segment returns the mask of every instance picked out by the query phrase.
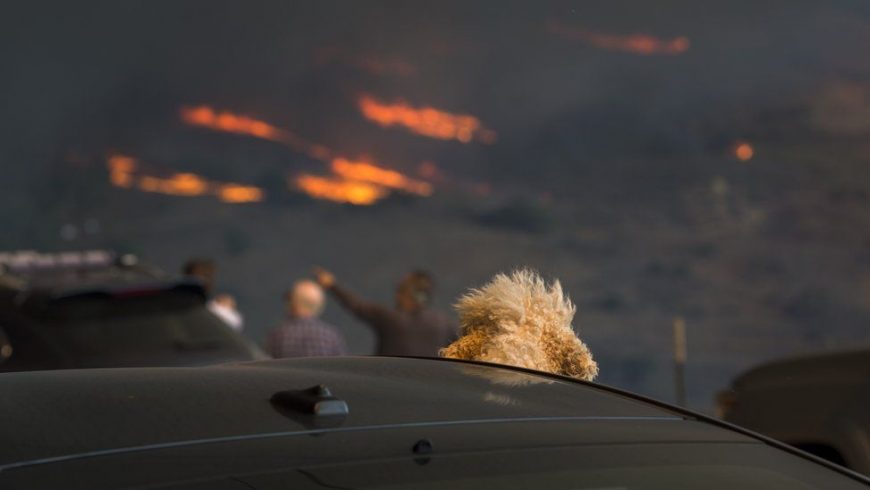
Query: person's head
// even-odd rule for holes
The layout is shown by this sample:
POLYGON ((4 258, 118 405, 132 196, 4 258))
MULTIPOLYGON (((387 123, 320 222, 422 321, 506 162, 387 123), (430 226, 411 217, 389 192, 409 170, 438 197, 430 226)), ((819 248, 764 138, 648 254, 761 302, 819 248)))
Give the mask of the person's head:
POLYGON ((216 267, 213 261, 209 259, 191 259, 184 264, 182 271, 184 275, 195 278, 200 281, 208 294, 212 294, 215 283, 216 267))
POLYGON ((415 312, 423 309, 430 304, 432 295, 434 288, 434 282, 430 274, 421 270, 415 270, 404 277, 397 286, 395 299, 397 309, 404 312, 415 312))
POLYGON ((225 307, 233 310, 237 309, 237 306, 235 298, 229 294, 223 293, 215 296, 213 301, 218 304, 225 307))
POLYGON ((311 318, 319 316, 324 307, 325 297, 323 289, 316 283, 310 280, 300 280, 295 283, 292 289, 287 292, 285 296, 287 311, 289 315, 295 318, 311 318))

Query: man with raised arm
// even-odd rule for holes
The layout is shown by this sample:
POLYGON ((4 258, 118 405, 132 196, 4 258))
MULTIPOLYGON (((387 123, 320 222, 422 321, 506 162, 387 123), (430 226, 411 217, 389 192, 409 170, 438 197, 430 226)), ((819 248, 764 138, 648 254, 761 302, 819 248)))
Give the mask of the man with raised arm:
POLYGON ((409 273, 398 284, 395 295, 395 307, 389 307, 365 300, 338 284, 334 275, 325 269, 315 267, 314 274, 317 282, 334 296, 341 305, 372 328, 377 337, 376 355, 422 356, 431 357, 437 356, 439 349, 449 344, 458 337, 457 326, 444 315, 430 308, 434 284, 430 274, 419 270, 409 273))

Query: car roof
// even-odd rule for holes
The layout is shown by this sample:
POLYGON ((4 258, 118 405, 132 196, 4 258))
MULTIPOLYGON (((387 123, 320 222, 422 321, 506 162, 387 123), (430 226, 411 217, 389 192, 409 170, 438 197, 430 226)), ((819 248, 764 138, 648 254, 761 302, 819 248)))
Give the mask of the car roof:
POLYGON ((165 444, 184 444, 254 435, 312 433, 322 430, 357 430, 421 425, 482 424, 497 421, 527 421, 591 420, 624 424, 633 437, 756 442, 753 438, 706 424, 685 422, 682 414, 594 384, 501 367, 435 359, 348 357, 289 359, 194 368, 135 368, 51 371, 0 374, 0 441, 0 466, 105 451, 165 444), (280 391, 305 389, 315 385, 326 385, 334 396, 348 405, 346 417, 317 417, 270 403, 271 396, 280 391))
POLYGON ((839 384, 851 383, 866 384, 870 378, 870 349, 860 349, 858 350, 836 351, 778 360, 766 363, 753 368, 736 378, 733 383, 734 389, 763 389, 769 386, 819 384, 829 385, 833 379, 839 384))
POLYGON ((30 251, 8 253, 0 251, 0 292, 14 295, 18 304, 30 298, 54 298, 109 291, 145 289, 167 289, 179 284, 192 288, 202 286, 192 278, 178 279, 157 268, 141 262, 133 255, 120 255, 110 251, 96 250, 79 252, 41 253, 30 251))

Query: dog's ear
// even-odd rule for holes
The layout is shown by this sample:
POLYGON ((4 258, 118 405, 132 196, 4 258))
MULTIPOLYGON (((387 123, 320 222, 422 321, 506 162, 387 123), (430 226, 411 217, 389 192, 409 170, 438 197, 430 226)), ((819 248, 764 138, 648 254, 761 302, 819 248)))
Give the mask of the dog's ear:
POLYGON ((439 354, 441 357, 467 360, 477 360, 480 358, 483 344, 486 339, 482 334, 476 334, 472 333, 463 336, 444 348, 440 349, 439 354))
POLYGON ((475 330, 486 330, 494 333, 500 331, 514 331, 523 320, 525 315, 526 298, 529 291, 522 282, 517 281, 515 277, 510 277, 503 274, 497 274, 492 281, 479 289, 472 289, 459 299, 455 306, 463 329, 463 333, 467 334, 475 330))
POLYGON ((560 344, 562 351, 558 353, 559 367, 559 373, 563 375, 587 381, 592 381, 598 376, 598 365, 594 360, 591 353, 585 344, 573 335, 565 336, 564 342, 560 344))

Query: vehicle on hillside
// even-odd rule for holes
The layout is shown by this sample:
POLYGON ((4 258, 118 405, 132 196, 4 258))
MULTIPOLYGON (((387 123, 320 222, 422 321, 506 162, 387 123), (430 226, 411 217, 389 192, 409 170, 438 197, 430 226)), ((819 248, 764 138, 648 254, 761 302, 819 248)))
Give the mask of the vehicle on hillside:
POLYGON ((195 281, 172 278, 158 270, 139 263, 133 256, 120 256, 103 251, 51 254, 24 252, 0 254, 0 371, 14 371, 98 367, 198 365, 261 359, 266 357, 258 348, 207 310, 204 288, 195 281))
POLYGON ((289 359, 193 368, 150 368, 67 370, 0 374, 0 488, 7 490, 43 488, 85 489, 124 488, 199 489, 447 488, 456 489, 684 489, 870 489, 869 479, 773 440, 707 417, 597 384, 506 366, 442 359, 371 357, 334 357, 289 359))
POLYGON ((726 420, 756 431, 865 474, 870 474, 870 349, 845 352, 836 352, 776 361, 759 366, 737 377, 729 389, 720 393, 718 399, 720 415, 726 420))

